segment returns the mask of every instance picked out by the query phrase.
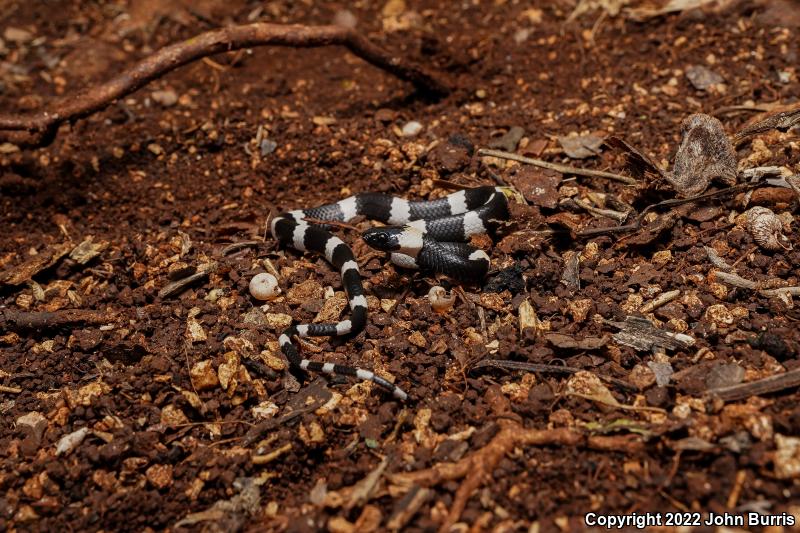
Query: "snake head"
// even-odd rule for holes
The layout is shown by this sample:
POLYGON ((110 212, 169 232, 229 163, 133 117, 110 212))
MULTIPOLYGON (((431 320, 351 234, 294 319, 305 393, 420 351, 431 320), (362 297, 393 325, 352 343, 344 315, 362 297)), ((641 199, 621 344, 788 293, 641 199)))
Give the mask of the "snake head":
POLYGON ((368 245, 377 250, 388 252, 398 252, 412 257, 416 257, 422 249, 424 245, 424 235, 419 229, 409 225, 403 226, 387 226, 370 229, 362 233, 362 237, 368 245))
POLYGON ((401 240, 403 231, 403 227, 393 226, 380 227, 372 228, 363 232, 362 237, 367 244, 374 249, 387 252, 398 251, 401 246, 401 240))

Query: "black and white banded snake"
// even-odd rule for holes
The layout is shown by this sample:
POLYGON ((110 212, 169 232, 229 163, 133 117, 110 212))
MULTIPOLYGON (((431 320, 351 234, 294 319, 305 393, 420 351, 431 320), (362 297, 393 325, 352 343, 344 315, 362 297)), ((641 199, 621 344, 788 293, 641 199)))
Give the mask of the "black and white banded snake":
POLYGON ((499 222, 508 218, 508 198, 517 195, 511 188, 487 186, 462 190, 432 201, 411 201, 381 193, 365 193, 352 196, 337 202, 309 209, 284 212, 271 221, 271 231, 280 246, 319 253, 340 272, 351 313, 349 318, 336 323, 292 325, 279 336, 279 344, 292 367, 315 372, 350 376, 373 382, 392 393, 395 398, 406 400, 408 395, 402 389, 368 370, 334 363, 311 361, 301 357, 291 337, 355 335, 366 326, 367 306, 358 265, 351 249, 346 243, 328 231, 328 227, 315 221, 347 222, 360 215, 389 225, 366 230, 362 235, 367 244, 376 249, 390 253, 390 260, 398 266, 431 271, 447 275, 460 281, 473 282, 481 280, 487 274, 490 264, 489 257, 484 251, 467 244, 470 236, 493 231, 499 222))

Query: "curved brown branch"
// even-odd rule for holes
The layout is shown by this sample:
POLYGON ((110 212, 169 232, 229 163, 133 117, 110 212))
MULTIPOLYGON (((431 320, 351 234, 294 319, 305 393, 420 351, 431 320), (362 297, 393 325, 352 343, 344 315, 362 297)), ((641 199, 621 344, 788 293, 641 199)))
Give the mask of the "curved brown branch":
POLYGON ((460 518, 469 499, 480 486, 490 481, 495 468, 502 458, 516 446, 534 446, 553 445, 574 446, 584 443, 586 439, 584 435, 571 429, 561 428, 544 430, 526 429, 516 422, 508 420, 499 420, 501 430, 482 448, 454 463, 446 463, 438 464, 428 469, 405 473, 399 473, 389 476, 392 482, 401 486, 416 484, 424 486, 432 486, 446 481, 464 478, 456 493, 448 515, 440 527, 440 532, 447 532, 460 518))
POLYGON ((106 107, 116 100, 135 91, 171 71, 196 60, 219 53, 252 47, 272 45, 303 48, 340 45, 369 63, 415 85, 418 89, 439 95, 448 94, 449 88, 443 81, 420 66, 414 64, 379 47, 354 30, 337 26, 280 25, 264 23, 255 23, 250 25, 233 26, 207 32, 185 41, 167 46, 141 61, 105 83, 85 89, 76 95, 61 98, 48 109, 37 113, 20 115, 0 114, 0 130, 9 140, 27 144, 44 145, 51 142, 59 125, 90 115, 106 107), (27 132, 27 139, 14 132, 27 132))
POLYGON ((400 487, 409 487, 416 485, 431 487, 446 481, 463 479, 454 496, 452 505, 439 530, 447 533, 460 518, 471 496, 483 485, 491 481, 494 470, 504 456, 516 447, 556 445, 573 447, 584 446, 597 450, 636 454, 644 451, 644 443, 638 435, 612 436, 588 436, 575 430, 566 428, 558 428, 542 430, 524 428, 519 422, 501 418, 498 422, 501 429, 485 446, 454 463, 439 463, 430 468, 418 471, 397 473, 389 475, 391 482, 400 487))

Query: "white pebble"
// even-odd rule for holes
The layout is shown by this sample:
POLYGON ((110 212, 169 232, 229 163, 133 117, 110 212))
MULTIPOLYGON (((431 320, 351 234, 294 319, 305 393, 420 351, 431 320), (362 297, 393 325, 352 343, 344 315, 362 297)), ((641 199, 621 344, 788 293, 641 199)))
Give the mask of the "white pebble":
POLYGON ((355 29, 357 25, 357 19, 354 14, 350 11, 345 9, 346 10, 340 10, 335 13, 332 21, 334 25, 343 27, 349 29, 355 29))
POLYGON ((260 273, 253 277, 249 284, 249 291, 254 298, 260 300, 269 300, 278 296, 281 291, 276 278, 272 274, 264 273, 260 273))
POLYGON ((150 93, 153 100, 165 107, 169 107, 175 104, 178 100, 178 96, 174 91, 170 90, 157 90, 150 93))
POLYGON ((423 128, 422 124, 416 121, 410 121, 404 125, 401 131, 404 137, 413 137, 420 133, 423 128))
POLYGON ((269 139, 263 139, 260 144, 261 155, 264 156, 268 155, 272 153, 276 150, 277 146, 276 142, 269 139))
POLYGON ((434 286, 429 291, 428 296, 432 309, 438 313, 444 313, 453 307, 456 299, 455 293, 447 291, 442 286, 434 286))
POLYGON ((55 454, 58 456, 68 453, 81 444, 89 432, 89 428, 83 427, 63 437, 57 442, 55 454))
POLYGON ((521 44, 527 40, 531 33, 528 28, 518 30, 514 33, 513 38, 516 44, 521 44))

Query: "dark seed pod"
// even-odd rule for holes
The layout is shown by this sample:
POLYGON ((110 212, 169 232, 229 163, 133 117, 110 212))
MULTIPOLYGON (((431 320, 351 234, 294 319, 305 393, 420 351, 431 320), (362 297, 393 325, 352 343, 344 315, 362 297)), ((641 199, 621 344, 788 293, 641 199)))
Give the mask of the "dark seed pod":
POLYGON ((684 119, 681 125, 682 140, 676 156, 673 172, 665 178, 675 189, 679 197, 689 197, 704 193, 712 180, 716 180, 730 186, 735 185, 737 181, 737 158, 732 144, 726 134, 720 121, 713 117, 703 114, 694 114, 684 119))

